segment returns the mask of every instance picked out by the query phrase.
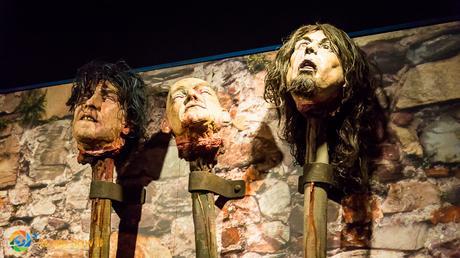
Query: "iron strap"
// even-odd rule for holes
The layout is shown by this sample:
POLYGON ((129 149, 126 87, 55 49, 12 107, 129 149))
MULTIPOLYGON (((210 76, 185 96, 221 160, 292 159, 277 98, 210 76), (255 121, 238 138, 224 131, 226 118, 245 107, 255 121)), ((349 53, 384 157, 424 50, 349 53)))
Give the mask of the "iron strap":
POLYGON ((244 197, 245 193, 245 180, 227 180, 209 172, 203 171, 194 171, 189 174, 189 186, 188 188, 189 192, 204 191, 208 191, 225 197, 229 199, 233 199, 240 198, 244 197))
POLYGON ((110 182, 104 181, 94 180, 91 182, 90 189, 89 198, 92 199, 98 198, 103 199, 109 199, 114 201, 134 203, 143 204, 145 203, 146 191, 143 187, 139 197, 135 200, 130 196, 124 196, 124 191, 122 186, 118 184, 110 182))
POLYGON ((304 165, 303 170, 303 175, 299 177, 298 191, 303 194, 304 193, 305 185, 306 184, 311 182, 318 183, 325 186, 326 190, 330 188, 336 187, 336 182, 334 178, 334 170, 332 165, 323 163, 309 163, 304 165))

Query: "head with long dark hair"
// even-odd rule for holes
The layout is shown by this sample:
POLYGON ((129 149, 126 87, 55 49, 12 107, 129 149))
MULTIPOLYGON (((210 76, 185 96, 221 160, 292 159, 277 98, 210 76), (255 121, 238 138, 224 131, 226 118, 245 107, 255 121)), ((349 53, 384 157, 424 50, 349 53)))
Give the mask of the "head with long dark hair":
POLYGON ((95 142, 90 138, 101 138, 100 148, 103 144, 108 144, 110 140, 104 135, 112 133, 117 137, 122 133, 124 140, 134 141, 143 136, 145 131, 146 115, 146 103, 145 84, 141 77, 136 73, 123 61, 119 61, 115 63, 110 63, 98 61, 91 61, 78 69, 76 77, 73 84, 71 97, 66 103, 69 107, 71 111, 75 111, 74 122, 74 134, 80 135, 77 140, 88 141, 88 145, 95 142), (123 122, 123 127, 122 132, 118 132, 113 128, 115 123, 123 122), (76 120, 82 120, 79 126, 75 126, 76 120), (100 129, 104 127, 108 128, 104 132, 100 129))
MULTIPOLYGON (((351 188, 362 185, 362 181, 366 180, 367 174, 366 166, 363 158, 368 148, 373 129, 372 117, 377 107, 374 94, 375 88, 370 71, 370 67, 365 55, 362 51, 345 32, 329 24, 304 25, 292 33, 279 50, 273 63, 269 66, 267 75, 265 79, 265 88, 264 97, 266 101, 274 104, 282 121, 281 135, 291 146, 291 151, 295 158, 297 163, 301 165, 305 164, 307 118, 305 114, 324 117, 327 122, 327 139, 331 164, 335 166, 342 184, 342 188, 351 188), (337 73, 342 77, 338 84, 333 86, 334 90, 327 92, 321 87, 307 81, 299 83, 295 80, 290 80, 291 67, 295 61, 295 51, 300 48, 303 40, 310 44, 312 40, 306 36, 319 31, 324 33, 325 38, 317 46, 328 50, 337 57, 341 70, 337 73), (296 94, 314 99, 321 92, 333 96, 325 101, 318 101, 317 109, 307 106, 308 112, 299 112, 299 107, 294 98, 296 94), (313 85, 307 87, 302 84, 313 85)), ((310 72, 319 69, 315 63, 308 59, 297 65, 306 72, 310 72)), ((313 50, 306 48, 303 54, 313 50)))

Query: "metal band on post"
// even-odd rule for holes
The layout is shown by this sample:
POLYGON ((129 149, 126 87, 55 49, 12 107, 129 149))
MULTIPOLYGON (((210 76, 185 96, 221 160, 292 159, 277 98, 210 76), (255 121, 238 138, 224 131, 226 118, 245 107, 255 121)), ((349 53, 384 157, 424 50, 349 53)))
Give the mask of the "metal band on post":
POLYGON ((316 186, 324 188, 327 193, 329 199, 339 203, 343 194, 338 190, 338 187, 334 172, 334 168, 332 165, 324 163, 309 163, 304 165, 303 170, 303 175, 299 176, 298 185, 298 192, 304 195, 306 185, 309 183, 314 182, 316 186))
POLYGON ((327 185, 327 188, 332 188, 337 186, 334 177, 334 170, 332 165, 323 163, 309 163, 304 165, 303 170, 303 175, 299 177, 298 189, 299 193, 304 194, 305 184, 312 182, 318 183, 320 184, 327 185))
POLYGON ((229 199, 233 199, 242 198, 245 196, 245 180, 227 180, 208 172, 204 171, 194 171, 189 174, 189 186, 188 188, 189 192, 201 191, 205 191, 212 192, 219 195, 223 196, 229 199))
POLYGON ((113 201, 124 202, 143 204, 145 203, 146 191, 143 187, 139 197, 134 200, 132 197, 125 196, 125 192, 122 186, 118 184, 110 182, 97 180, 92 180, 90 187, 89 199, 97 199, 95 198, 103 199, 109 199, 113 201))

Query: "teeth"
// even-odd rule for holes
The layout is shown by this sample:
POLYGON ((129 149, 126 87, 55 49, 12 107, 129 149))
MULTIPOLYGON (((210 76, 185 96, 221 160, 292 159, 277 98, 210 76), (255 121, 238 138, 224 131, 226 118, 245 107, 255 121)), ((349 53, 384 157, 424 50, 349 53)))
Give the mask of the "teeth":
POLYGON ((310 66, 305 66, 303 67, 302 67, 298 70, 303 71, 314 71, 314 67, 310 66))
POLYGON ((300 69, 314 70, 315 68, 315 66, 313 62, 309 61, 305 61, 300 65, 300 69))
POLYGON ((81 119, 85 120, 94 122, 94 119, 88 116, 86 116, 81 119))

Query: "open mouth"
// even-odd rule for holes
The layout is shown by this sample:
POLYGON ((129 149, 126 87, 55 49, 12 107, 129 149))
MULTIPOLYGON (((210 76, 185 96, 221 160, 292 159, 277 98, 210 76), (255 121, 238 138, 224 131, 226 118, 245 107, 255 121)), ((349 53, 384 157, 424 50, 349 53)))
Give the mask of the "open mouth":
POLYGON ((96 122, 96 119, 89 115, 86 114, 84 115, 79 119, 82 120, 87 121, 96 122))
POLYGON ((311 60, 305 59, 299 66, 299 71, 302 72, 312 72, 316 71, 316 66, 311 60))

